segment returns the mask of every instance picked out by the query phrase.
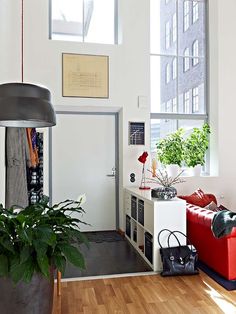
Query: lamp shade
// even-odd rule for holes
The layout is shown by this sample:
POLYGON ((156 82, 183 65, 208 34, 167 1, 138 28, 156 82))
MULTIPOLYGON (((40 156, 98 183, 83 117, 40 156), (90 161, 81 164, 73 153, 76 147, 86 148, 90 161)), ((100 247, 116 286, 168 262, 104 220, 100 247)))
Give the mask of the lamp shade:
POLYGON ((51 103, 51 94, 49 90, 45 88, 36 85, 23 83, 8 83, 0 85, 0 126, 11 127, 33 127, 37 128, 54 126, 56 123, 56 116, 53 107, 51 103))

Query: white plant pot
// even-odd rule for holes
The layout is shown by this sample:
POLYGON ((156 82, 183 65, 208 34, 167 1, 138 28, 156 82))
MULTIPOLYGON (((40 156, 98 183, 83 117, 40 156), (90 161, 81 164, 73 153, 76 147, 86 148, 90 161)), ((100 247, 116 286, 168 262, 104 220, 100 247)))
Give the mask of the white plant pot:
POLYGON ((166 165, 166 169, 168 174, 168 176, 173 178, 177 176, 180 173, 181 169, 177 164, 169 164, 171 165, 166 165))
POLYGON ((191 171, 189 171, 191 176, 200 176, 201 174, 201 172, 202 166, 199 164, 194 167, 190 167, 189 170, 191 171))

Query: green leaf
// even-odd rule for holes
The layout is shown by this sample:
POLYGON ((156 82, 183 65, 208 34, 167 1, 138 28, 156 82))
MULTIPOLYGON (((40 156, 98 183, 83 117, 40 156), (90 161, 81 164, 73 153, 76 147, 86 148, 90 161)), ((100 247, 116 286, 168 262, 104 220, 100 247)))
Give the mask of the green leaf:
POLYGON ((46 255, 47 250, 48 246, 46 243, 36 240, 34 240, 33 243, 35 249, 38 256, 42 256, 46 255))
POLYGON ((67 244, 61 244, 57 246, 61 249, 61 250, 70 263, 74 264, 73 265, 82 269, 85 269, 85 262, 83 256, 77 248, 71 245, 67 244))
POLYGON ((26 262, 31 255, 31 248, 28 246, 24 246, 20 253, 20 263, 22 263, 26 262))
POLYGON ((79 239, 80 242, 84 243, 87 247, 88 249, 90 245, 89 244, 88 238, 82 233, 78 230, 76 230, 76 235, 79 239))
POLYGON ((54 255, 54 262, 56 267, 62 274, 63 275, 65 270, 66 264, 66 259, 65 257, 60 255, 56 255, 55 257, 54 255))
POLYGON ((1 244, 2 246, 9 251, 14 254, 15 252, 14 247, 12 243, 9 239, 9 238, 4 237, 3 239, 2 237, 1 244))
POLYGON ((0 255, 0 276, 7 276, 8 272, 8 260, 6 256, 4 255, 0 255))
POLYGON ((40 240, 41 241, 46 243, 51 246, 56 242, 56 236, 52 229, 48 227, 41 226, 37 228, 37 235, 40 240))
POLYGON ((22 278, 26 283, 29 283, 31 280, 34 273, 34 267, 33 258, 29 258, 24 264, 24 274, 22 278))
POLYGON ((46 255, 42 256, 38 256, 37 254, 37 262, 40 269, 43 275, 47 277, 48 279, 49 277, 49 264, 48 257, 46 255))
POLYGON ((18 258, 16 258, 11 262, 10 273, 11 277, 14 283, 15 283, 19 282, 22 278, 24 274, 25 268, 24 264, 20 264, 18 258))
POLYGON ((16 218, 20 223, 21 224, 23 224, 24 223, 26 218, 24 214, 20 213, 19 213, 16 218))

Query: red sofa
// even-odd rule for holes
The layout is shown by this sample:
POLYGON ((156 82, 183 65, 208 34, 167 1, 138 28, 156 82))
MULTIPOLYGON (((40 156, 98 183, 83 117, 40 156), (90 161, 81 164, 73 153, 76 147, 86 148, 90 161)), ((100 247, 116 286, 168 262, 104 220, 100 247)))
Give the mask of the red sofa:
MULTIPOLYGON (((198 251, 199 256, 199 260, 203 262, 217 273, 223 277, 229 280, 236 280, 236 228, 234 228, 229 236, 222 238, 218 239, 213 236, 211 229, 211 222, 215 213, 216 212, 195 205, 193 204, 187 203, 187 234, 190 241, 195 246, 198 251)), ((214 195, 210 194, 206 194, 209 198, 210 201, 214 201, 216 204, 216 199, 214 195)), ((184 199, 186 197, 180 197, 184 199)))

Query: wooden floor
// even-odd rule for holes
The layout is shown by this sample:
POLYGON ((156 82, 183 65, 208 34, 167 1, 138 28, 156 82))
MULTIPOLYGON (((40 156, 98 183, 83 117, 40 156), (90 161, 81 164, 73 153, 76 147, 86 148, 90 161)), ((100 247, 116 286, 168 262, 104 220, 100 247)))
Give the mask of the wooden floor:
POLYGON ((62 283, 62 297, 57 297, 55 292, 53 314, 57 314, 102 313, 129 313, 133 314, 146 313, 164 313, 186 313, 190 314, 197 313, 228 313, 236 313, 236 291, 227 291, 216 283, 201 271, 200 275, 180 277, 164 278, 158 275, 94 280, 62 283))

